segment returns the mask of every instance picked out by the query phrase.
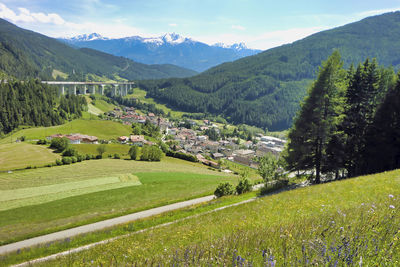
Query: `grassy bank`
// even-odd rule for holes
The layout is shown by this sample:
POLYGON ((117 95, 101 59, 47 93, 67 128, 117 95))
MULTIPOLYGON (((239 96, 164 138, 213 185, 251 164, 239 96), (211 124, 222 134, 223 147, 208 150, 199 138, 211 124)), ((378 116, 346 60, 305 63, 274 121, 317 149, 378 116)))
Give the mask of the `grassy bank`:
POLYGON ((197 266, 220 265, 246 265, 261 266, 308 265, 339 266, 352 265, 379 266, 398 266, 400 261, 400 214, 398 210, 400 206, 400 170, 314 186, 269 196, 250 203, 230 208, 171 225, 123 238, 58 260, 41 264, 47 266, 136 265, 193 265, 197 266))
POLYGON ((48 136, 59 133, 63 134, 78 133, 96 136, 100 139, 115 139, 123 135, 128 135, 132 132, 130 127, 117 122, 110 121, 94 120, 86 120, 81 119, 77 120, 74 120, 65 124, 56 126, 48 127, 41 127, 24 129, 16 132, 9 136, 0 140, 0 144, 10 143, 11 141, 14 142, 23 135, 27 140, 44 139, 48 136))

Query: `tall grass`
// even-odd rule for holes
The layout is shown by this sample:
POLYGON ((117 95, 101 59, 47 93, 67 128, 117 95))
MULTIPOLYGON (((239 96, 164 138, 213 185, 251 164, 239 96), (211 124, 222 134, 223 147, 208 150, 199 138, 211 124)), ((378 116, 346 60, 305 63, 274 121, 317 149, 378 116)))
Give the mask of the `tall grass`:
POLYGON ((57 265, 62 266, 173 266, 305 266, 309 265, 330 266, 399 266, 400 260, 400 184, 400 171, 386 173, 368 176, 304 188, 269 196, 250 203, 209 214, 200 217, 117 240, 76 254, 43 264, 47 266, 57 265))

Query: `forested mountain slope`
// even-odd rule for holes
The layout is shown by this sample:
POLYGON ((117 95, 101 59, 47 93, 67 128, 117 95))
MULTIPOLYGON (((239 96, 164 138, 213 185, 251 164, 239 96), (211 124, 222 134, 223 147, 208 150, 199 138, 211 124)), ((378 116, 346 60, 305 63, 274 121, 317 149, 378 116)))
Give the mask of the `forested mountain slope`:
POLYGON ((376 57, 380 64, 387 66, 393 65, 397 70, 400 65, 400 12, 395 12, 372 17, 334 29, 321 32, 290 44, 271 49, 256 55, 240 59, 234 62, 222 64, 198 75, 190 78, 153 81, 144 81, 139 86, 148 91, 148 95, 175 108, 185 111, 196 112, 205 112, 222 115, 232 122, 237 123, 245 123, 265 127, 271 130, 281 130, 289 127, 302 99, 322 60, 326 59, 335 49, 339 50, 346 67, 352 63, 362 62, 367 57, 376 57))
POLYGON ((173 77, 187 77, 196 74, 194 71, 171 65, 147 65, 135 62, 126 58, 113 56, 108 54, 90 49, 75 49, 55 39, 30 31, 22 29, 4 20, 0 19, 0 70, 8 74, 18 78, 25 79, 28 77, 50 79, 54 70, 67 74, 71 74, 75 73, 75 77, 81 77, 85 74, 91 73, 100 76, 106 76, 113 79, 117 76, 130 80, 141 79, 153 79, 173 77))

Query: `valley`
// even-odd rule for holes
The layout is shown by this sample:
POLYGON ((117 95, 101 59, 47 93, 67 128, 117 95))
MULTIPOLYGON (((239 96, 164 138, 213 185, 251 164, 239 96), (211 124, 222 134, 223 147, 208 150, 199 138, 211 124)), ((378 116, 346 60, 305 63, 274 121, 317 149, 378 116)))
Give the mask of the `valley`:
POLYGON ((243 3, 222 1, 200 4, 191 1, 179 6, 173 2, 136 1, 107 4, 103 1, 71 2, 44 5, 38 1, 24 1, 24 8, 12 2, 0 3, 0 266, 398 266, 400 261, 400 117, 400 79, 399 66, 400 10, 381 14, 385 9, 374 3, 375 10, 363 12, 357 4, 357 13, 332 14, 340 5, 319 4, 329 11, 331 18, 305 15, 316 11, 315 3, 306 10, 294 4, 284 6, 285 16, 277 7, 283 4, 243 3))

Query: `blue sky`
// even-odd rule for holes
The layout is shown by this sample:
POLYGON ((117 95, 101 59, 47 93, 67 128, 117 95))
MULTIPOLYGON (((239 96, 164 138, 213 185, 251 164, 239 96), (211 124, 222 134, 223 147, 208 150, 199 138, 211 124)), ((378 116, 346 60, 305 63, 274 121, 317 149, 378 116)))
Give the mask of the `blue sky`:
POLYGON ((392 11, 400 10, 400 0, 337 0, 333 1, 317 0, 282 0, 278 1, 260 0, 120 0, 0 0, 0 18, 4 18, 18 26, 36 31, 53 37, 74 36, 80 34, 96 32, 108 37, 122 37, 138 35, 145 37, 158 36, 168 32, 174 32, 210 44, 221 42, 228 44, 243 42, 251 48, 266 49, 297 40, 316 32, 346 24, 370 16, 392 11))

